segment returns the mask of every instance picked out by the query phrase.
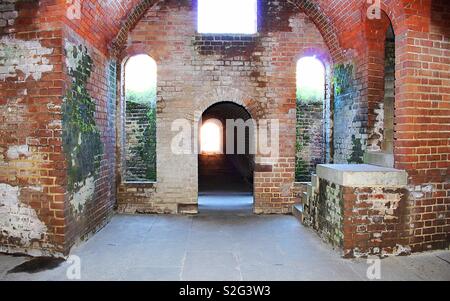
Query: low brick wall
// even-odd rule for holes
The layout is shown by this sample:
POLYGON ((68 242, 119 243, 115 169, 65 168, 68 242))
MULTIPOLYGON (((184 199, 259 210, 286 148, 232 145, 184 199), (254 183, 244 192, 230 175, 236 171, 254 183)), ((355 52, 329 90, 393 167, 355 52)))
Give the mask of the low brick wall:
POLYGON ((399 187, 347 187, 322 179, 318 179, 318 187, 314 187, 314 193, 305 205, 305 224, 315 229, 324 240, 343 250, 344 257, 358 257, 370 255, 400 255, 411 252, 408 246, 410 234, 407 224, 407 214, 406 210, 407 200, 407 189, 399 187))

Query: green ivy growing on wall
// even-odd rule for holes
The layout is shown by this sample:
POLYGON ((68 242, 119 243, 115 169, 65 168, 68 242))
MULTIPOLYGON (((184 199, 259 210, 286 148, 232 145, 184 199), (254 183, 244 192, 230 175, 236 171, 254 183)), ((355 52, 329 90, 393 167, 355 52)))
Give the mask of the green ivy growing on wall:
POLYGON ((62 108, 63 118, 63 145, 68 164, 68 188, 69 192, 75 192, 80 189, 88 177, 97 176, 100 166, 100 157, 103 153, 103 145, 101 141, 100 132, 96 126, 95 117, 95 102, 91 97, 87 89, 87 84, 92 72, 93 60, 89 55, 86 48, 82 46, 68 45, 66 48, 66 55, 70 63, 68 67, 68 73, 72 80, 70 88, 66 94, 62 108))
POLYGON ((347 93, 350 89, 352 85, 353 79, 353 65, 351 64, 337 64, 334 68, 334 76, 333 78, 335 93, 336 96, 347 93))

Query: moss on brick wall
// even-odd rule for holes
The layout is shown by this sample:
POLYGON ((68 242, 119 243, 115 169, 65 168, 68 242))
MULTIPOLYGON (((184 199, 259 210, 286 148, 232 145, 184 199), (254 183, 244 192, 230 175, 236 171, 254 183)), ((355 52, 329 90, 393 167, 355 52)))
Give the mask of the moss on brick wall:
POLYGON ((352 150, 350 158, 348 159, 348 163, 352 163, 361 164, 363 163, 363 159, 364 151, 362 146, 361 139, 357 138, 353 135, 352 138, 352 150))
POLYGON ((355 69, 353 63, 339 64, 334 66, 333 77, 335 99, 334 100, 334 123, 333 127, 334 163, 363 163, 363 156, 366 146, 367 136, 365 127, 367 115, 361 108, 358 102, 361 96, 357 86, 357 81, 355 78, 355 69))
POLYGON ((75 207, 75 211, 81 211, 84 203, 92 196, 94 179, 98 176, 103 146, 100 136, 100 132, 96 125, 95 118, 96 105, 89 93, 87 89, 87 84, 92 72, 93 65, 93 61, 85 47, 72 44, 67 42, 65 50, 68 69, 68 74, 71 80, 71 85, 66 94, 62 108, 63 118, 63 144, 68 166, 68 191, 72 196, 72 200, 77 193, 85 199, 72 203, 75 207))
POLYGON ((335 96, 339 96, 339 95, 348 93, 350 90, 352 86, 353 82, 353 65, 351 64, 337 64, 334 68, 334 76, 333 80, 334 82, 335 96))
POLYGON ((344 238, 343 230, 344 210, 341 186, 322 179, 320 179, 319 199, 317 203, 317 222, 316 220, 317 229, 323 238, 334 246, 342 247, 344 238))
POLYGON ((305 103, 300 100, 297 100, 296 145, 296 156, 295 177, 297 182, 307 182, 311 180, 311 176, 315 171, 316 165, 325 162, 323 129, 323 102, 313 102, 305 103))

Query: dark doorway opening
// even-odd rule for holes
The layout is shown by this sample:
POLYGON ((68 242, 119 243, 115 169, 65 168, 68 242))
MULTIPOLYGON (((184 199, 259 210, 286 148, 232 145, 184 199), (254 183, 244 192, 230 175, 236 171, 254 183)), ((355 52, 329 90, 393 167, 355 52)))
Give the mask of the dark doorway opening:
POLYGON ((254 130, 251 115, 244 107, 230 102, 221 102, 210 107, 203 113, 200 130, 200 152, 198 160, 199 200, 199 209, 201 213, 231 213, 235 214, 244 213, 248 214, 253 212, 253 184, 254 162, 254 130))

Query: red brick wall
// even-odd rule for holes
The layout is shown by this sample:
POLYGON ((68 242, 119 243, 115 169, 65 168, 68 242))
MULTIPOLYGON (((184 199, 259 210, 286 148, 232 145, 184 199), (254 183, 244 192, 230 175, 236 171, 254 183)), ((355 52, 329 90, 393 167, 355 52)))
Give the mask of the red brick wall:
MULTIPOLYGON (((99 159, 100 165, 96 179, 94 184, 93 197, 86 202, 81 209, 76 212, 70 203, 71 198, 74 196, 69 193, 66 197, 67 217, 67 223, 68 229, 67 238, 68 244, 73 244, 79 239, 89 235, 96 231, 107 223, 112 215, 116 200, 116 194, 115 183, 116 173, 115 169, 116 165, 115 153, 116 137, 115 122, 116 92, 114 88, 116 85, 115 60, 110 59, 97 48, 79 36, 70 29, 66 27, 64 46, 71 45, 87 47, 87 52, 93 61, 93 66, 91 75, 88 81, 87 88, 90 97, 95 103, 95 112, 96 126, 99 130, 103 149, 103 153, 99 159)), ((72 84, 68 75, 68 70, 65 69, 67 80, 66 88, 69 90, 72 84)))
POLYGON ((409 242, 410 236, 407 213, 405 209, 407 202, 407 190, 400 188, 369 188, 371 187, 359 188, 343 187, 342 191, 344 220, 343 225, 343 233, 344 237, 343 244, 344 254, 347 256, 358 256, 370 254, 375 255, 395 254, 396 255, 405 255, 410 253, 409 242))
MULTIPOLYGON (((407 170, 410 177, 408 209, 410 213, 410 224, 413 237, 410 242, 413 252, 436 248, 448 247, 450 239, 449 199, 449 188, 448 181, 450 142, 448 133, 449 115, 449 72, 450 68, 449 55, 449 2, 444 0, 432 1, 403 0, 405 1, 382 1, 382 8, 392 22, 396 38, 396 105, 394 153, 396 168, 407 170)), ((373 28, 365 19, 366 8, 365 4, 355 0, 327 1, 323 0, 318 3, 337 29, 341 46, 347 50, 347 58, 353 60, 356 66, 355 79, 361 95, 354 100, 359 112, 355 127, 360 127, 362 132, 366 134, 370 130, 369 115, 369 100, 379 92, 369 89, 374 86, 371 75, 375 70, 370 65, 368 54, 372 53, 367 38, 364 34, 365 30, 369 33, 373 28)))
MULTIPOLYGON (((295 200, 293 192, 295 162, 296 84, 296 61, 304 55, 317 55, 327 66, 331 60, 327 47, 318 29, 305 14, 293 11, 292 7, 284 3, 268 1, 260 6, 260 32, 257 36, 239 37, 223 35, 196 35, 196 1, 167 1, 151 8, 129 34, 128 46, 122 57, 126 57, 138 53, 146 53, 156 60, 158 67, 158 155, 156 194, 149 190, 147 200, 133 204, 135 190, 122 187, 118 206, 124 211, 178 212, 176 205, 184 202, 197 203, 197 155, 179 156, 173 155, 170 146, 174 133, 170 131, 172 121, 191 116, 217 102, 224 101, 234 101, 245 106, 255 120, 276 119, 280 120, 280 153, 278 157, 264 158, 257 156, 255 178, 255 210, 260 213, 289 213, 295 200), (180 171, 176 166, 186 166, 180 171), (266 167, 258 169, 258 164, 266 167)), ((140 196, 143 191, 136 191, 140 196)))
MULTIPOLYGON (((59 1, 28 1, 20 3, 12 2, 12 14, 0 17, 0 33, 2 38, 14 33, 15 45, 24 45, 22 41, 33 41, 35 47, 43 52, 40 58, 49 60, 42 65, 52 66, 52 70, 36 74, 38 79, 28 76, 40 69, 27 70, 3 71, 7 76, 0 80, 0 182, 9 194, 13 192, 21 202, 35 211, 39 221, 43 222, 48 229, 28 249, 43 250, 49 252, 65 252, 77 236, 86 233, 107 216, 114 201, 110 193, 115 187, 105 180, 113 165, 113 125, 104 113, 106 106, 106 67, 108 56, 108 46, 112 45, 120 49, 137 19, 152 5, 153 0, 131 1, 82 1, 80 20, 64 18, 70 3, 59 1), (63 36, 77 37, 90 48, 94 57, 95 69, 89 90, 98 102, 98 125, 102 130, 102 140, 106 146, 101 178, 97 192, 99 205, 90 210, 85 222, 71 221, 64 203, 65 186, 64 157, 61 150, 60 106, 67 78, 63 72, 63 36)), ((410 177, 409 193, 407 210, 412 238, 410 244, 414 251, 445 247, 449 245, 450 219, 450 188, 448 181, 450 144, 448 137, 450 109, 449 102, 449 22, 450 6, 446 0, 382 0, 382 9, 392 22, 396 36, 396 119, 395 164, 397 168, 406 169, 410 177)), ((371 45, 368 34, 374 29, 365 16, 367 5, 358 0, 345 0, 333 1, 320 0, 316 1, 294 1, 315 23, 331 53, 334 63, 350 62, 355 66, 354 85, 356 91, 352 108, 356 111, 350 130, 361 135, 364 147, 370 128, 370 98, 379 93, 372 89, 379 86, 372 81, 376 70, 370 65, 371 45)), ((282 197, 277 182, 284 173, 289 184, 292 165, 290 154, 293 149, 293 140, 289 138, 294 128, 288 112, 294 108, 295 90, 283 92, 294 83, 292 62, 280 60, 274 63, 273 74, 266 87, 275 90, 277 102, 269 104, 271 110, 282 114, 268 114, 283 120, 285 135, 283 154, 275 172, 260 174, 259 181, 265 185, 260 192, 274 195, 260 202, 281 210, 287 210, 292 201, 291 197, 282 197)), ((291 39, 297 44, 301 34, 285 31, 289 14, 281 14, 281 19, 267 23, 279 39, 291 39)), ((21 245, 20 241, 2 236, 1 244, 7 248, 21 245)), ((292 52, 289 45, 268 45, 275 52, 292 52)), ((255 116, 259 115, 256 99, 246 103, 255 116)), ((156 58, 169 50, 160 47, 164 44, 154 44, 158 49, 152 54, 156 58)), ((157 29, 170 20, 157 20, 152 26, 157 29)), ((343 152, 339 160, 345 161, 351 153, 351 148, 343 152)), ((206 110, 206 102, 197 106, 206 110)), ((169 6, 176 7, 174 1, 168 1, 169 6)), ((193 32, 193 18, 188 23, 193 32)), ((269 110, 261 110, 266 117, 269 110)), ((170 31, 175 27, 171 25, 166 28, 170 31)), ((341 122, 338 117, 333 124, 341 122)))
POLYGON ((1 199, 4 208, 0 220, 3 232, 0 238, 1 251, 59 255, 67 253, 78 238, 90 233, 106 222, 111 215, 115 200, 115 94, 108 89, 116 79, 109 79, 107 70, 111 65, 107 52, 107 47, 120 26, 120 19, 132 5, 131 1, 124 5, 117 1, 92 5, 91 1, 82 1, 81 18, 68 19, 67 9, 71 5, 63 1, 9 1, 1 3, 0 34, 2 46, 9 48, 5 63, 1 63, 0 80, 0 177, 1 199), (96 185, 94 201, 87 204, 83 214, 73 217, 68 199, 67 190, 66 158, 63 152, 61 120, 61 107, 70 83, 65 62, 64 47, 66 39, 88 47, 94 61, 94 70, 88 86, 89 92, 96 102, 97 125, 100 129, 105 153, 101 162, 100 175, 96 185), (102 9, 103 13, 98 15, 95 9, 102 9), (20 61, 20 55, 25 56, 25 61, 20 61))
MULTIPOLYGON (((96 125, 99 130, 103 147, 98 176, 95 181, 95 187, 92 199, 85 203, 81 212, 74 212, 70 202, 70 195, 66 196, 67 244, 68 248, 81 239, 86 238, 106 224, 109 220, 116 204, 116 115, 117 75, 117 62, 110 54, 109 49, 112 41, 122 25, 122 21, 135 6, 138 1, 82 1, 74 0, 70 3, 67 2, 64 21, 65 25, 64 37, 66 41, 78 46, 86 47, 93 62, 93 70, 87 86, 89 94, 96 104, 96 125)), ((70 78, 66 75, 66 89, 70 88, 70 78)), ((66 74, 69 70, 65 69, 66 74)))
POLYGON ((344 257, 359 257, 371 255, 405 255, 411 252, 409 244, 411 236, 409 228, 407 205, 407 189, 398 186, 388 187, 346 187, 320 178, 313 188, 306 201, 304 215, 304 223, 316 230, 323 239, 334 246, 342 249, 344 257))
MULTIPOLYGON (((449 212, 448 159, 450 148, 447 133, 449 110, 449 52, 448 48, 449 20, 449 6, 444 0, 434 1, 402 0, 404 1, 382 1, 382 9, 392 22, 396 36, 396 87, 396 120, 395 163, 397 168, 406 169, 410 176, 409 208, 411 216, 411 231, 414 231, 414 237, 410 243, 415 251, 449 245, 449 212)), ((357 118, 353 126, 354 130, 367 135, 370 130, 370 99, 378 95, 376 90, 377 84, 372 82, 377 69, 370 66, 371 43, 367 42, 368 35, 373 29, 365 16, 367 5, 356 0, 327 1, 323 0, 316 2, 298 1, 298 5, 311 16, 318 27, 333 55, 335 63, 351 61, 355 66, 355 83, 358 93, 354 100, 357 118), (346 49, 345 53, 341 52, 341 48, 346 49), (321 7, 318 11, 316 3, 321 7)), ((118 21, 124 14, 126 7, 118 14, 109 14, 119 17, 112 22, 116 25, 103 27, 110 29, 111 36, 120 25, 118 21)), ((151 1, 142 1, 140 6, 128 20, 135 19, 143 12, 138 9, 151 5, 151 1)), ((133 25, 133 21, 126 23, 118 37, 126 37, 128 31, 133 25)), ((80 31, 83 36, 88 36, 88 29, 100 27, 84 25, 85 31, 80 31)), ((86 15, 93 6, 86 6, 86 15)), ((91 38, 92 42, 102 40, 91 38)), ((104 37, 104 46, 108 43, 104 37)), ((94 9, 91 14, 95 16, 94 9)))
POLYGON ((64 206, 64 158, 61 154, 61 130, 60 115, 61 97, 64 86, 64 76, 62 72, 62 31, 60 25, 60 17, 61 5, 51 1, 31 1, 27 2, 9 1, 0 3, 4 17, 7 23, 0 27, 1 48, 7 53, 0 65, 2 69, 0 73, 0 181, 2 189, 0 196, 2 207, 0 243, 0 250, 7 252, 24 252, 34 254, 64 253, 65 249, 65 236, 66 228, 64 206))
POLYGON ((402 56, 401 68, 396 72, 400 73, 398 85, 397 112, 396 120, 397 124, 397 130, 395 148, 397 167, 407 169, 411 179, 410 185, 411 216, 412 227, 414 230, 414 237, 411 244, 415 252, 434 248, 449 247, 450 238, 450 187, 448 183, 450 166, 450 141, 448 132, 450 128, 449 118, 450 114, 450 59, 450 44, 448 39, 450 32, 449 20, 450 10, 450 4, 445 1, 433 1, 430 12, 429 2, 424 3, 424 7, 413 6, 418 16, 410 18, 411 27, 415 30, 410 31, 406 40, 405 52, 402 56), (430 193, 428 187, 432 187, 430 193))

